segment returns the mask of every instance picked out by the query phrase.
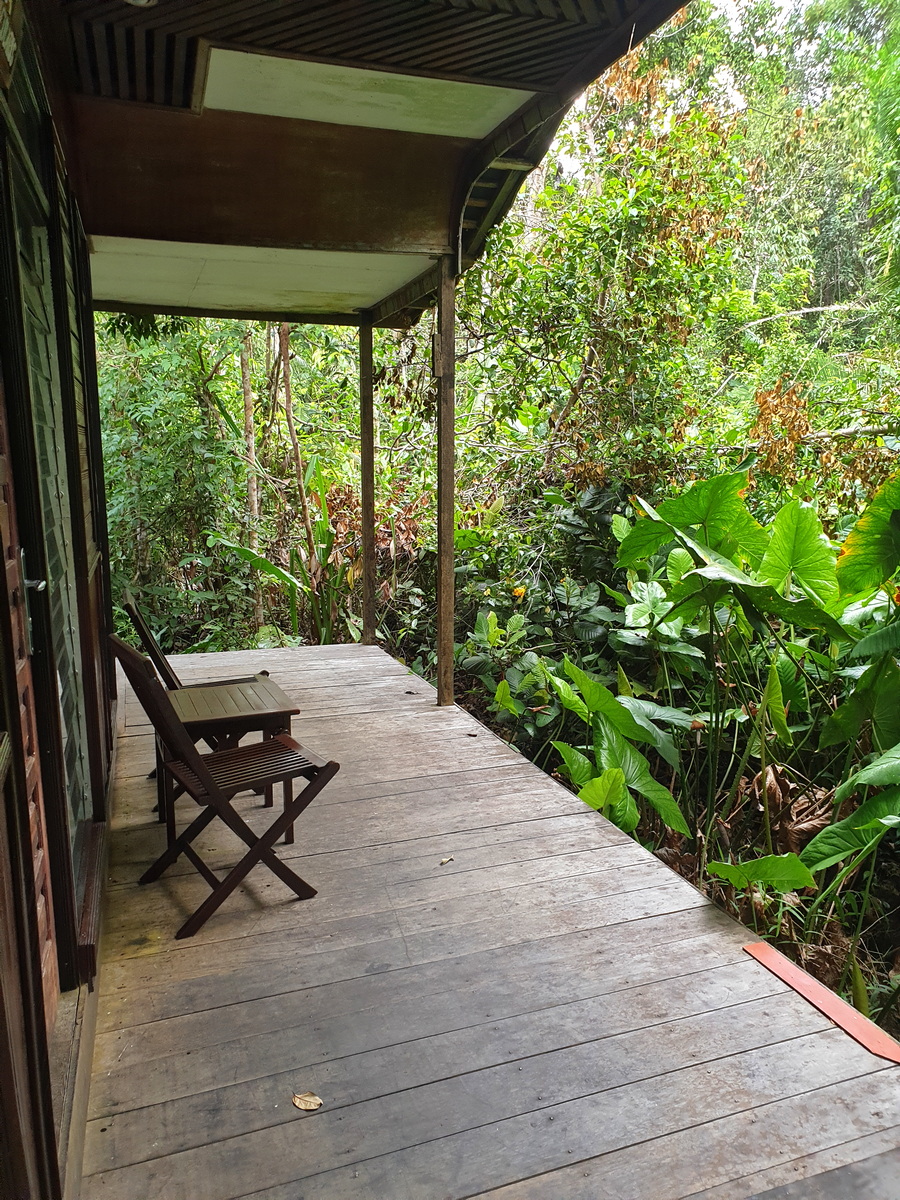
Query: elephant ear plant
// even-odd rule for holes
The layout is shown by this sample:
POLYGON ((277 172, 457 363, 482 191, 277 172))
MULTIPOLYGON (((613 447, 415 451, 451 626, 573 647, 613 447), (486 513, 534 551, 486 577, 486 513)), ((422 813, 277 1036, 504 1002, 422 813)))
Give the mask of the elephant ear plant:
POLYGON ((555 711, 551 745, 559 757, 554 764, 585 803, 663 854, 667 861, 772 937, 833 986, 846 986, 861 1009, 880 966, 869 932, 881 920, 876 877, 880 854, 896 841, 900 818, 900 670, 900 595, 892 578, 900 565, 900 476, 881 487, 840 548, 831 545, 814 506, 792 498, 763 526, 746 507, 746 471, 701 481, 656 507, 634 498, 634 519, 613 521, 625 586, 602 582, 606 594, 621 605, 621 621, 609 623, 608 647, 616 658, 599 661, 592 646, 592 672, 571 651, 559 662, 534 654, 527 676, 507 672, 495 692, 495 704, 515 735, 534 714, 534 681, 540 679, 544 706, 555 711))
POLYGON ((573 685, 554 675, 549 676, 550 683, 564 708, 574 713, 584 725, 584 740, 580 749, 560 740, 552 742, 563 758, 564 768, 582 800, 610 819, 625 832, 633 832, 641 819, 633 793, 643 797, 667 827, 689 837, 689 828, 670 790, 652 776, 648 759, 632 744, 636 742, 652 746, 676 773, 679 768, 678 754, 671 736, 656 725, 648 713, 656 706, 644 705, 633 711, 599 681, 565 658, 563 666, 573 685))

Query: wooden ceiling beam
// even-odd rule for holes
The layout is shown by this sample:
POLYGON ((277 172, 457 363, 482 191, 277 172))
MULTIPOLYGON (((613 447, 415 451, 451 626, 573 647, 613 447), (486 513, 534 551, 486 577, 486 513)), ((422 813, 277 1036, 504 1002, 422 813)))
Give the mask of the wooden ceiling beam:
POLYGON ((75 96, 73 109, 79 152, 77 191, 88 234, 182 242, 440 254, 451 249, 448 204, 465 154, 472 144, 464 139, 302 121, 221 110, 206 110, 203 114, 75 96))

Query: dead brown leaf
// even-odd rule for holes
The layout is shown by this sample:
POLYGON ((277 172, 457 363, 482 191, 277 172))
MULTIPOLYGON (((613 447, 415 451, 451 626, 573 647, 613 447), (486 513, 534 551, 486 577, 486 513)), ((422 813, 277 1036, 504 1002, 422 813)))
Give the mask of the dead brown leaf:
POLYGON ((313 1092, 308 1091, 303 1093, 292 1095, 292 1104, 299 1109, 305 1111, 315 1111, 322 1107, 324 1101, 313 1092))

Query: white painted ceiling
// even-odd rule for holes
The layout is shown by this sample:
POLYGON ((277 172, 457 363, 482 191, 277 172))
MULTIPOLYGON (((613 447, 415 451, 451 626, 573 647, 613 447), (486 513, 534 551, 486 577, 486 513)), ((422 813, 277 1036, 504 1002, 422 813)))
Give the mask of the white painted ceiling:
POLYGON ((434 262, 428 255, 307 250, 232 246, 96 236, 90 241, 93 296, 102 308, 103 302, 218 311, 299 312, 348 314, 371 306, 426 270, 434 262))
POLYGON ((346 125, 475 139, 484 138, 534 95, 529 91, 346 67, 214 48, 210 52, 203 107, 346 125))

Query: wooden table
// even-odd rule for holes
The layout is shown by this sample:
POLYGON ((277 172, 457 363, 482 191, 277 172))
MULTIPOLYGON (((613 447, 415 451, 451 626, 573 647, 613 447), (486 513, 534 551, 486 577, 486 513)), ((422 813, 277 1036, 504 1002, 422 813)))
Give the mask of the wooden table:
POLYGON ((290 731, 291 717, 301 711, 295 702, 268 676, 260 675, 246 681, 180 688, 168 693, 176 713, 195 740, 213 740, 215 749, 227 749, 237 745, 246 734, 261 731, 267 736, 290 731))
MULTIPOLYGON (((296 703, 266 674, 236 682, 184 687, 167 693, 177 715, 195 742, 203 740, 215 751, 235 748, 248 733, 261 732, 264 739, 291 731, 291 717, 301 711, 296 703)), ((157 772, 159 813, 160 821, 166 821, 170 837, 174 835, 173 803, 177 797, 171 777, 158 760, 168 756, 167 750, 157 741, 158 768, 157 772)), ((265 803, 267 807, 273 804, 271 788, 265 791, 265 803)))

